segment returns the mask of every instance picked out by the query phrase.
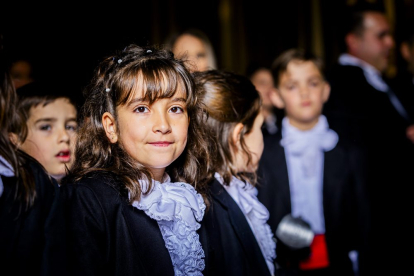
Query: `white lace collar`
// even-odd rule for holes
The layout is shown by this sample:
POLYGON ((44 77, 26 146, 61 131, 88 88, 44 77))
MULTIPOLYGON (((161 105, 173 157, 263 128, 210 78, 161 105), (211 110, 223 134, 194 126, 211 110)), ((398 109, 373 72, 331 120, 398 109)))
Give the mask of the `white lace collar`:
MULTIPOLYGON (((10 177, 14 176, 14 172, 12 167, 0 154, 0 175, 8 177, 10 177)), ((4 190, 4 186, 1 177, 0 178, 0 196, 1 196, 4 190)))
MULTIPOLYGON (((134 201, 132 205, 136 208, 144 211, 150 217, 158 222, 162 234, 167 248, 170 254, 174 268, 175 275, 201 275, 205 267, 204 259, 205 255, 200 242, 196 231, 201 227, 198 222, 202 220, 206 208, 202 196, 189 184, 181 182, 171 182, 168 176, 163 179, 163 183, 153 180, 153 188, 150 193, 141 196, 141 201, 134 201)), ((149 182, 143 180, 138 180, 144 191, 149 182)))
POLYGON ((382 92, 387 92, 389 88, 387 84, 384 81, 381 76, 381 74, 376 68, 364 61, 360 59, 349 54, 344 53, 346 54, 341 54, 339 58, 339 63, 342 65, 347 65, 356 66, 362 69, 364 73, 366 79, 368 83, 376 89, 382 92))
POLYGON ((257 198, 258 190, 249 183, 246 183, 233 176, 230 185, 223 185, 224 181, 220 174, 216 172, 215 177, 223 186, 230 195, 236 202, 247 218, 265 259, 272 276, 274 273, 274 260, 276 257, 276 252, 275 250, 276 246, 271 229, 267 222, 269 218, 269 213, 267 209, 257 198))

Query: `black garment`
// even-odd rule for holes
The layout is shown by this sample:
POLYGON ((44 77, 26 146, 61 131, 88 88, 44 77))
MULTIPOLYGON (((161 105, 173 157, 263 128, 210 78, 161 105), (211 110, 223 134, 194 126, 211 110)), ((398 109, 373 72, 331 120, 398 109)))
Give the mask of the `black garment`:
POLYGON ((200 235, 200 241, 205 251, 206 257, 206 268, 204 275, 250 276, 271 275, 258 243, 243 213, 240 209, 237 204, 218 181, 214 180, 210 185, 211 205, 201 222, 200 235))
POLYGON ((54 275, 55 269, 59 269, 59 248, 55 248, 51 247, 52 242, 55 238, 53 234, 54 221, 51 217, 51 212, 56 206, 59 189, 57 182, 46 173, 41 165, 34 160, 28 160, 25 165, 34 176, 36 189, 36 198, 33 206, 27 211, 21 210, 22 214, 19 216, 19 204, 14 199, 17 185, 17 181, 16 177, 8 177, 0 176, 4 185, 4 191, 0 199, 0 259, 1 275, 54 275))
MULTIPOLYGON (((407 242, 412 240, 410 233, 404 231, 409 226, 407 217, 411 216, 411 208, 408 204, 414 191, 413 186, 414 179, 411 172, 414 158, 413 150, 414 146, 406 137, 406 127, 413 123, 405 119, 397 112, 386 93, 376 90, 366 80, 362 69, 358 67, 337 65, 329 72, 328 80, 331 85, 331 95, 323 110, 331 128, 336 131, 339 135, 361 146, 365 151, 367 163, 368 191, 370 198, 372 214, 373 230, 371 237, 375 244, 370 256, 371 267, 373 275, 387 273, 394 275, 405 275, 409 269, 408 265, 414 257, 413 253, 401 255, 396 253, 406 249, 407 242)), ((395 95, 400 96, 399 91, 394 91, 395 95)))
POLYGON ((410 73, 406 71, 402 71, 397 74, 397 76, 389 80, 390 85, 393 90, 396 94, 407 111, 411 119, 411 121, 414 125, 414 76, 410 73))
POLYGON ((61 215, 66 218, 67 240, 67 258, 70 275, 120 275, 124 276, 133 275, 174 275, 173 265, 157 222, 149 217, 142 211, 130 205, 126 191, 120 188, 121 184, 114 175, 101 172, 89 176, 74 184, 65 184, 61 188, 64 211, 61 215))
MULTIPOLYGON (((324 159, 323 188, 323 207, 326 231, 325 235, 330 265, 325 274, 316 274, 309 271, 307 273, 301 272, 298 265, 300 258, 290 259, 282 254, 277 247, 277 262, 281 266, 278 270, 279 275, 333 275, 337 276, 354 275, 352 264, 347 254, 352 250, 358 250, 362 259, 368 247, 367 239, 369 228, 369 207, 365 187, 365 177, 363 169, 363 164, 359 150, 347 144, 340 139, 336 147, 330 151, 325 152, 324 159)), ((289 178, 284 148, 280 145, 281 135, 280 133, 275 137, 268 136, 264 140, 264 150, 259 165, 259 191, 258 198, 268 208, 270 215, 269 224, 274 234, 284 215, 291 214, 291 202, 289 178)))

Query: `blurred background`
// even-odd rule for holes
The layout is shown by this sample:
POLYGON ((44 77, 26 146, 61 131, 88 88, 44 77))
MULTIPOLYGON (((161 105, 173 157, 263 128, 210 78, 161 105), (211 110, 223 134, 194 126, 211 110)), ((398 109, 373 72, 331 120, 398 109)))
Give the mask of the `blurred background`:
POLYGON ((286 1, 252 0, 215 0, 201 1, 179 0, 155 0, 145 1, 140 0, 132 2, 108 1, 96 2, 77 2, 60 1, 45 3, 32 3, 17 2, 0 4, 2 14, 0 23, 6 55, 10 60, 20 57, 30 58, 35 65, 37 77, 50 80, 52 84, 73 89, 74 93, 80 93, 89 80, 95 67, 103 57, 110 54, 116 49, 121 49, 131 42, 142 45, 163 44, 171 33, 182 31, 189 28, 198 28, 207 34, 213 45, 219 68, 244 74, 248 65, 254 61, 268 66, 278 54, 291 47, 304 47, 323 57, 328 68, 335 61, 342 50, 342 38, 338 35, 344 13, 347 9, 365 2, 377 6, 385 11, 391 24, 396 43, 387 74, 392 77, 397 71, 402 61, 398 52, 398 44, 405 32, 414 22, 414 0, 292 0, 286 1))

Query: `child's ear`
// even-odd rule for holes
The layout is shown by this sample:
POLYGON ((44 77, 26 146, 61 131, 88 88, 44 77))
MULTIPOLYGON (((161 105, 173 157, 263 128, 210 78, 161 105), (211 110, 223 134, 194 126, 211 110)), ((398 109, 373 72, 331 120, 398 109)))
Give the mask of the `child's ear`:
POLYGON ((18 135, 14 133, 9 133, 9 139, 13 145, 14 144, 17 148, 18 146, 19 148, 20 142, 18 135))
POLYGON ((400 50, 402 57, 408 62, 410 62, 411 58, 411 54, 409 45, 405 42, 403 42, 402 44, 401 42, 400 50))
POLYGON ((106 135, 110 141, 112 143, 116 143, 118 139, 117 131, 116 127, 116 123, 115 119, 112 114, 108 113, 110 112, 105 112, 102 117, 102 123, 106 133, 106 135))
POLYGON ((280 91, 276 88, 272 88, 271 91, 270 95, 269 93, 270 100, 274 106, 275 106, 280 109, 282 109, 286 106, 285 105, 280 95, 280 91))
POLYGON ((240 139, 240 135, 242 130, 244 126, 242 123, 238 123, 234 128, 233 130, 232 137, 232 144, 236 146, 236 149, 239 143, 240 139))
POLYGON ((323 96, 322 94, 323 99, 323 103, 326 103, 329 98, 330 94, 331 88, 329 83, 325 81, 324 87, 323 90, 323 96))

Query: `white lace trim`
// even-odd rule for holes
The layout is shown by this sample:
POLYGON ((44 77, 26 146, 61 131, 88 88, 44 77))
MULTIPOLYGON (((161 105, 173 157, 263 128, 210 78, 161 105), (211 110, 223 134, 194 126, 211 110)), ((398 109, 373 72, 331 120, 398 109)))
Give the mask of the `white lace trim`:
MULTIPOLYGON (((161 183, 153 180, 153 189, 148 195, 142 195, 140 202, 134 201, 132 205, 136 208, 142 210, 149 216, 157 221, 159 226, 174 267, 175 275, 201 275, 205 267, 204 259, 205 255, 200 243, 198 234, 196 232, 200 227, 199 221, 203 218, 206 206, 201 195, 190 185, 186 183, 178 182, 174 183, 170 182, 161 183)), ((141 186, 145 190, 147 182, 139 179, 141 186)))
MULTIPOLYGON (((271 229, 267 222, 269 218, 269 213, 267 209, 257 198, 258 190, 249 183, 245 183, 233 176, 230 185, 223 185, 223 186, 236 202, 246 217, 259 245, 268 267, 272 275, 274 275, 274 266, 273 262, 276 257, 276 252, 275 250, 276 246, 271 229)), ((215 177, 221 184, 225 183, 219 173, 215 173, 215 177)))

